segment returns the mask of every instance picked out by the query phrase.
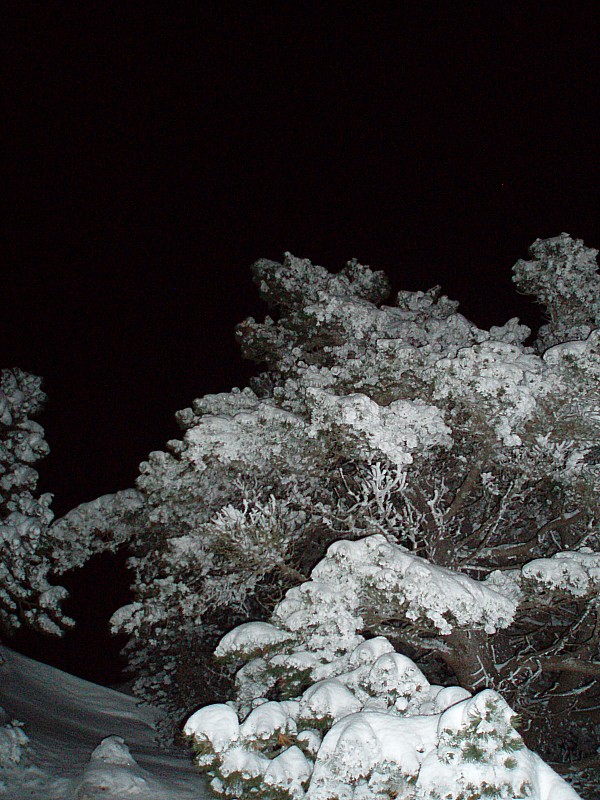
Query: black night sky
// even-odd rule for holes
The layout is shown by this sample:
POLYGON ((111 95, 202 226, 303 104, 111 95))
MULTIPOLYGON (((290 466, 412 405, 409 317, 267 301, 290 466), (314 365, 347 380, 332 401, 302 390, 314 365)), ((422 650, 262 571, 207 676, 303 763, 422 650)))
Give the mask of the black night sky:
MULTIPOLYGON (((17 366, 44 377, 49 403, 41 419, 52 454, 39 464, 41 491, 53 491, 57 517, 79 503, 134 485, 138 463, 179 433, 172 415, 200 395, 245 385, 254 368, 239 357, 233 327, 247 315, 265 315, 248 269, 259 256, 279 259, 286 250, 338 271, 350 257, 387 272, 395 289, 424 290, 436 284, 460 302, 463 313, 481 326, 500 324, 516 314, 531 325, 539 322, 539 309, 512 289, 510 268, 536 238, 566 232, 600 248, 597 109, 600 98, 597 19, 590 3, 438 3, 358 4, 201 3, 165 4, 155 16, 143 3, 18 3, 5 5, 3 26, 5 146, 2 292, 1 367, 17 366)), ((107 618, 128 599, 123 558, 102 558, 70 582, 81 630, 60 643, 19 638, 13 645, 98 681, 118 679, 117 645, 105 632, 107 618)))

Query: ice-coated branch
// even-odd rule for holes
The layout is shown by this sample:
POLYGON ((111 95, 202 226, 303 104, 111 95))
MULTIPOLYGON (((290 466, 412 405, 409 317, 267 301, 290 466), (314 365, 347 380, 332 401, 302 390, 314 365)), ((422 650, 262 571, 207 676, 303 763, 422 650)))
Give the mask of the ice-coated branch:
POLYGON ((142 495, 131 488, 114 494, 101 496, 93 501, 79 505, 54 523, 50 528, 49 532, 56 572, 61 573, 82 565, 94 555, 106 551, 112 552, 129 540, 138 532, 138 523, 144 504, 142 495))

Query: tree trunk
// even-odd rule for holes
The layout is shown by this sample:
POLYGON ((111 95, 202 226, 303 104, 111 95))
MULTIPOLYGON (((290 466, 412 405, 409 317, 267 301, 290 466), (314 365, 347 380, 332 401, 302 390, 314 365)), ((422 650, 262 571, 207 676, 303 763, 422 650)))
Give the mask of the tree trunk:
POLYGON ((457 629, 447 637, 446 642, 450 649, 450 653, 444 657, 445 662, 454 672, 460 686, 474 693, 488 687, 492 687, 497 683, 498 673, 493 658, 489 634, 478 630, 465 630, 457 629))

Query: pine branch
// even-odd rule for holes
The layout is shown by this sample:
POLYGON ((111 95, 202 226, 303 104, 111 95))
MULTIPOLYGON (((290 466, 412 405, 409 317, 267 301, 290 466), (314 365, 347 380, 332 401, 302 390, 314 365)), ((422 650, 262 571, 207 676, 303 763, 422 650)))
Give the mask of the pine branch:
POLYGON ((399 629, 392 626, 387 626, 383 624, 375 627, 368 626, 368 632, 376 636, 384 636, 419 650, 432 651, 443 654, 448 655, 451 651, 448 645, 439 640, 431 638, 423 638, 416 633, 412 633, 404 629, 399 629))

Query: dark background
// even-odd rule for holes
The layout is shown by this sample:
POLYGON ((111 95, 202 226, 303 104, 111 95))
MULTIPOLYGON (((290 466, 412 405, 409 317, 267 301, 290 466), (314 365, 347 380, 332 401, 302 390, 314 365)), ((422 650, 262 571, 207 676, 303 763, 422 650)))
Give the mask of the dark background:
MULTIPOLYGON (((18 366, 44 377, 49 403, 41 419, 52 454, 40 464, 40 491, 54 491, 57 517, 79 503, 133 485, 140 460, 178 434, 172 415, 199 395, 245 385, 254 367, 241 360, 233 337, 234 325, 248 315, 265 315, 247 268, 259 257, 280 259, 286 250, 337 271, 352 257, 388 273, 395 289, 424 290, 439 282, 470 319, 487 328, 517 315, 530 325, 539 325, 539 309, 512 289, 510 269, 534 240, 565 232, 600 247, 597 114, 599 96, 596 13, 588 3, 399 3, 395 10, 383 11, 384 3, 296 4, 283 10, 279 3, 167 3, 156 15, 136 3, 16 3, 3 6, 5 198, 0 367, 18 366)), ((91 679, 107 682, 119 680, 118 643, 106 634, 107 617, 128 599, 125 555, 99 558, 67 580, 80 629, 57 644, 40 637, 18 636, 12 645, 91 679)))

